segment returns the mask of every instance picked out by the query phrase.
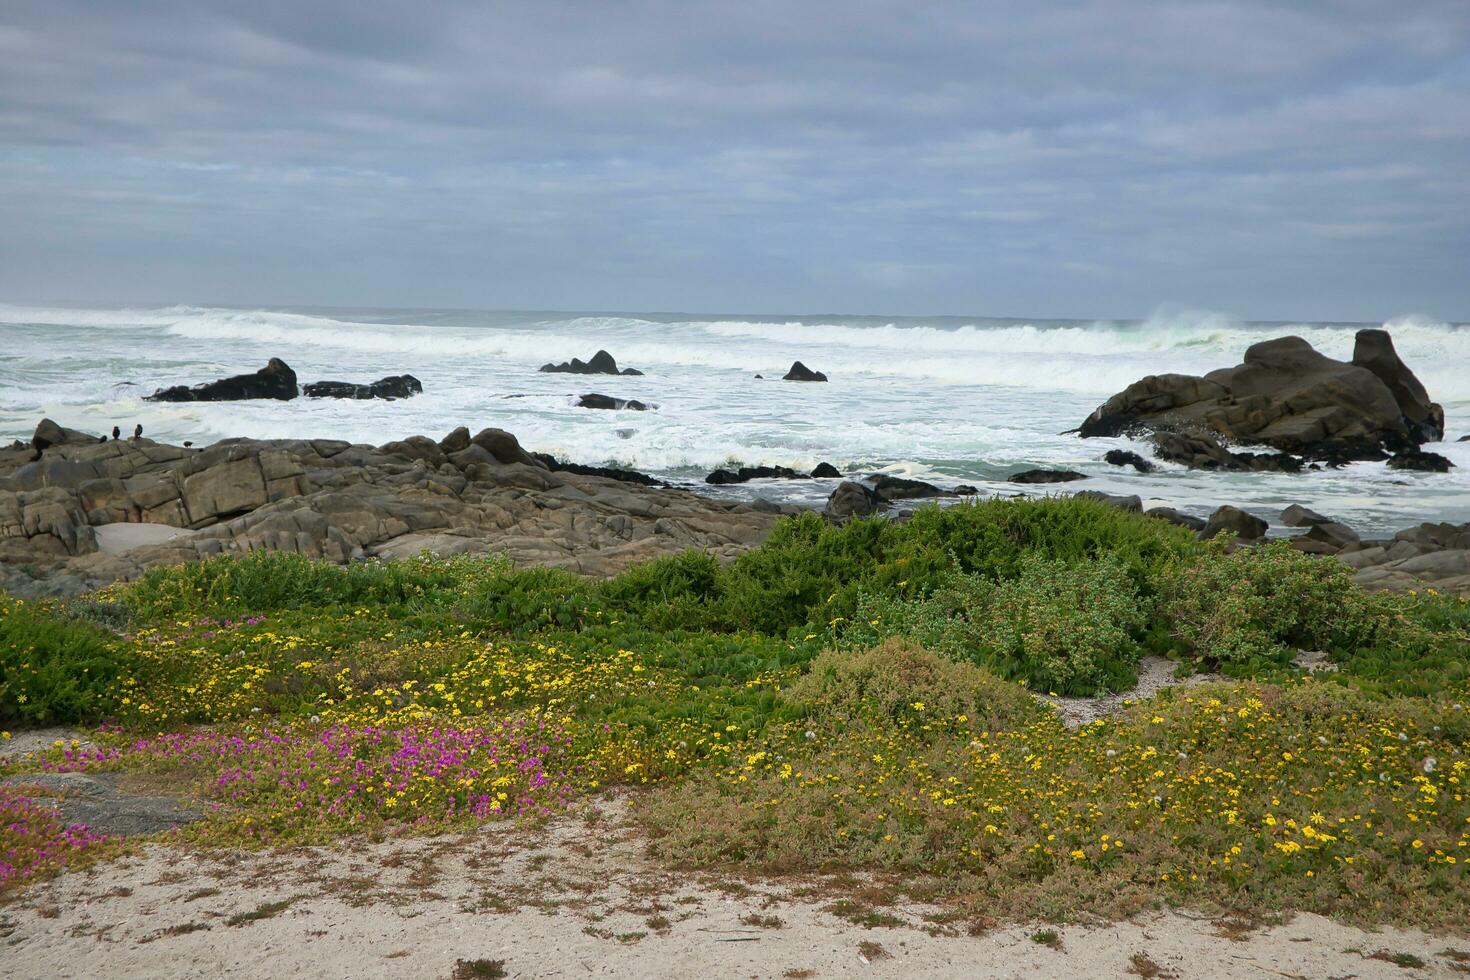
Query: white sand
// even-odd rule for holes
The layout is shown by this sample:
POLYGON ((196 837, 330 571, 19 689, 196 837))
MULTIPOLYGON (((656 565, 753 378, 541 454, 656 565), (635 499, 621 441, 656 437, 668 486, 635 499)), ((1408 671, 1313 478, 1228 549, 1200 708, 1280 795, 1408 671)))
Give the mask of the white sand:
POLYGON ((191 536, 196 532, 190 529, 161 524, 118 522, 94 527, 99 551, 105 554, 119 554, 136 547, 159 544, 191 536))
POLYGON ((155 843, 133 858, 44 882, 0 910, 0 974, 9 977, 448 977, 457 959, 501 959, 511 977, 1025 977, 1124 977, 1138 954, 1179 978, 1463 977, 1442 950, 1470 949, 1470 943, 1408 931, 1367 932, 1304 914, 1235 942, 1220 935, 1208 917, 1169 913, 1120 924, 1059 927, 1060 951, 1030 941, 1037 924, 1008 927, 971 937, 960 922, 939 936, 924 932, 926 907, 887 908, 911 923, 907 926, 869 929, 822 911, 840 892, 794 895, 815 879, 764 881, 670 872, 644 857, 642 842, 621 816, 623 803, 609 802, 598 822, 569 816, 538 832, 495 824, 470 834, 335 848, 256 853, 194 853, 155 843), (1370 956, 1377 951, 1416 954, 1427 968, 1409 971, 1370 956), (231 925, 228 918, 280 900, 292 903, 277 914, 231 925), (879 943, 887 958, 865 959, 859 946, 879 943), (751 915, 776 916, 780 926, 743 923, 751 915))

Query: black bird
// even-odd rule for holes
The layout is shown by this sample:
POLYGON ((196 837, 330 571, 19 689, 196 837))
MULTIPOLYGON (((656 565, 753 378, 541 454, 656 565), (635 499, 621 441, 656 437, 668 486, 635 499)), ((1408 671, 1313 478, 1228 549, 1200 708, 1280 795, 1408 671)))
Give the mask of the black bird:
POLYGON ((184 448, 188 448, 192 447, 193 443, 192 441, 184 441, 183 444, 184 448))
POLYGON ((115 425, 112 429, 112 439, 115 441, 120 438, 120 428, 115 425))
POLYGON ((143 427, 141 423, 140 423, 135 426, 133 437, 135 440, 142 437, 143 427))

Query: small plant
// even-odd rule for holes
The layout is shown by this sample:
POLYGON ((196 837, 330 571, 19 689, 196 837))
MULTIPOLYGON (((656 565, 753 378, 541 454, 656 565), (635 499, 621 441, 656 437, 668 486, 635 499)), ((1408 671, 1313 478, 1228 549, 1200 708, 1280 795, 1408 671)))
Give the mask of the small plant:
POLYGON ((225 924, 232 927, 238 927, 260 920, 273 917, 288 909, 293 903, 292 899, 283 900, 265 903, 250 911, 232 915, 227 918, 225 924))
POLYGON ((1060 935, 1055 929, 1047 928, 1035 931, 1030 937, 1032 942, 1058 951, 1062 950, 1062 941, 1060 935))
POLYGON ((741 923, 748 926, 767 929, 779 929, 785 926, 784 920, 774 915, 764 915, 756 913, 748 913, 740 918, 741 923))
POLYGON ((1423 969, 1427 964, 1425 960, 1414 954, 1403 952, 1394 952, 1384 949, 1367 955, 1366 958, 1390 963, 1398 967, 1406 969, 1423 969))
POLYGON ((475 959, 457 959, 450 975, 450 980, 501 980, 508 975, 505 969, 503 960, 496 960, 481 958, 475 959))
POLYGON ((1167 970, 1152 960, 1147 954, 1139 952, 1134 954, 1130 957, 1128 970, 1130 974, 1149 980, 1172 980, 1177 974, 1167 970))
POLYGON ((892 957, 890 953, 879 943, 871 941, 863 941, 858 944, 858 957, 867 964, 892 957))

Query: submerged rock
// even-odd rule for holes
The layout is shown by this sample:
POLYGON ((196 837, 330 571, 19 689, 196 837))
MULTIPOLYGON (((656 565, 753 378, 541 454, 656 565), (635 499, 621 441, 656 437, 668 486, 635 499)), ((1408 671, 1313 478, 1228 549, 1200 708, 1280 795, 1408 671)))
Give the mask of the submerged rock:
POLYGON ((1055 484, 1087 479, 1087 475, 1073 471, 1038 468, 1020 472, 1007 477, 1007 482, 1019 484, 1055 484))
POLYGON ((422 383, 412 375, 405 374, 386 377, 368 384, 333 381, 320 381, 307 384, 303 389, 303 396, 310 398, 333 398, 363 400, 372 399, 394 400, 411 397, 423 391, 422 383))
POLYGON ((613 356, 605 350, 598 350, 587 363, 575 357, 568 361, 560 364, 548 363, 539 368, 539 372, 548 373, 599 374, 634 376, 642 376, 643 372, 630 368, 620 370, 613 356))
POLYGON ((843 475, 836 467, 829 463, 825 462, 820 462, 811 472, 810 476, 813 478, 839 478, 843 475))
POLYGON ((645 411, 657 407, 634 399, 620 399, 597 393, 589 393, 579 397, 576 406, 589 409, 645 411))
POLYGON ((927 482, 881 474, 871 478, 872 489, 884 501, 933 498, 955 496, 953 492, 945 490, 927 482))
POLYGON ((1446 473, 1455 466, 1453 462, 1441 454, 1421 450, 1402 452, 1391 457, 1387 464, 1389 468, 1400 470, 1411 470, 1428 472, 1446 473))
POLYGON ((1155 465, 1134 452, 1120 449, 1108 450, 1104 457, 1106 463, 1117 466, 1131 466, 1140 473, 1150 473, 1156 469, 1155 465))
POLYGON ((756 479, 809 479, 808 475, 783 466, 759 466, 755 467, 743 467, 733 470, 723 468, 715 470, 706 476, 704 482, 710 485, 731 485, 744 483, 756 479))
POLYGON ((272 357, 265 367, 253 373, 233 376, 189 387, 180 385, 156 391, 144 400, 165 402, 222 401, 259 399, 292 400, 299 395, 296 374, 283 360, 272 357))

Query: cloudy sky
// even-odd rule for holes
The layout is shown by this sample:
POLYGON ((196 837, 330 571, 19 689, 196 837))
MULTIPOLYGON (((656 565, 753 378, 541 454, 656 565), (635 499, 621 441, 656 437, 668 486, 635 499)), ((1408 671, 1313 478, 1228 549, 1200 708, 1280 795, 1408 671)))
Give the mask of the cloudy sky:
POLYGON ((248 0, 9 0, 0 7, 0 300, 426 306, 561 309, 1143 316, 1165 301, 1252 317, 1372 319, 1411 312, 1470 321, 1470 1, 1174 2, 996 3, 631 0, 248 0))

